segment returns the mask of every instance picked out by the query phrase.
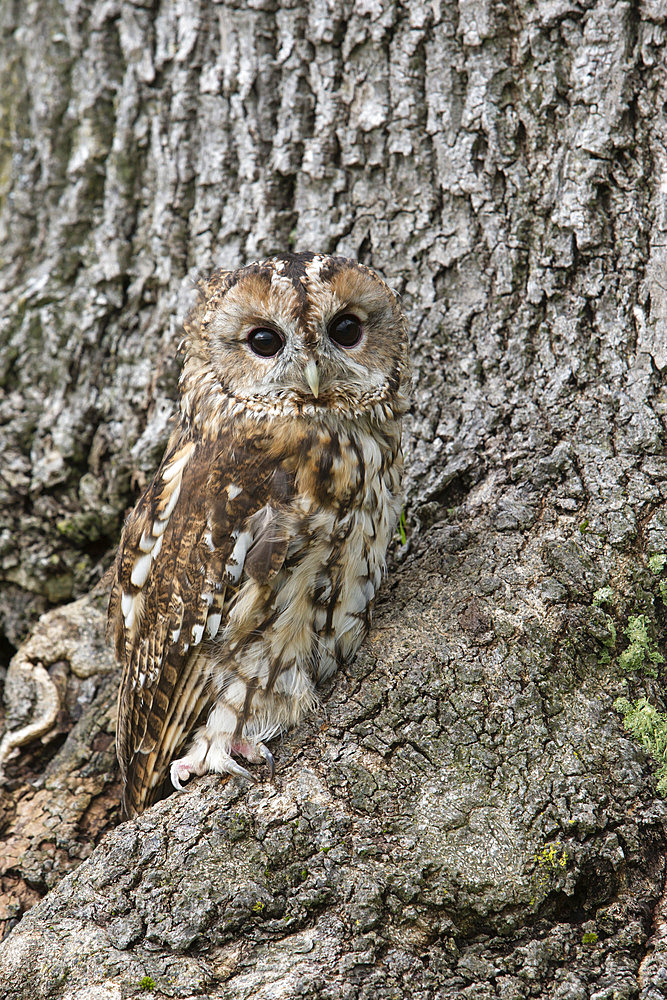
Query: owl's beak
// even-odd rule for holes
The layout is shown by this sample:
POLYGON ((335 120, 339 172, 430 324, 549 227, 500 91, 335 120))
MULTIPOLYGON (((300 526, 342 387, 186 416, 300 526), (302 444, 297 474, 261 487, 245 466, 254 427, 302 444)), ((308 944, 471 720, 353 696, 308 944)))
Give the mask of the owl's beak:
POLYGON ((316 362, 313 360, 309 360, 304 369, 304 376, 315 398, 318 399, 319 387, 319 371, 316 362))

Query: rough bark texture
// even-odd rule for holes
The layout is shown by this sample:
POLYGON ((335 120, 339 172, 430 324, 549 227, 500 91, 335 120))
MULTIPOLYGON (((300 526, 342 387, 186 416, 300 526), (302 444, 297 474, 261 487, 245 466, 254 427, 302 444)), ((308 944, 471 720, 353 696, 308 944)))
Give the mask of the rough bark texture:
POLYGON ((278 781, 250 789, 209 777, 94 842, 117 821, 112 735, 114 669, 101 645, 102 597, 92 596, 41 619, 8 670, 0 919, 16 924, 0 949, 0 977, 10 998, 216 997, 549 998, 556 1000, 656 1000, 667 995, 665 868, 667 812, 655 789, 652 764, 612 705, 619 695, 666 709, 662 689, 667 560, 647 559, 667 552, 667 397, 662 374, 667 367, 667 4, 600 0, 460 0, 456 3, 295 0, 233 3, 10 0, 0 7, 0 316, 1 441, 0 608, 9 654, 40 612, 86 592, 105 569, 124 514, 161 455, 175 394, 175 347, 196 274, 287 247, 343 252, 377 266, 403 295, 413 334, 415 403, 407 431, 408 544, 397 544, 370 641, 325 694, 326 709, 278 747, 278 781))

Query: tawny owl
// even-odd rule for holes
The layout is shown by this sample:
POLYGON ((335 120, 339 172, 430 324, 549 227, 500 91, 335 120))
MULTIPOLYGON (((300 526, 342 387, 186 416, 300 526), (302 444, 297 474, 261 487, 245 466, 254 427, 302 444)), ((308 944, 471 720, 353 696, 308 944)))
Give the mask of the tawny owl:
POLYGON ((155 478, 126 521, 118 553, 109 609, 109 629, 124 670, 119 699, 117 749, 125 786, 124 803, 128 814, 138 813, 157 797, 168 768, 176 789, 190 776, 212 771, 250 777, 234 757, 274 766, 266 743, 316 704, 316 685, 355 653, 369 627, 370 615, 401 506, 401 418, 406 408, 409 371, 406 326, 395 295, 373 270, 349 259, 309 253, 285 254, 229 272, 217 272, 201 286, 201 299, 185 323, 185 361, 180 382, 180 417, 155 478))

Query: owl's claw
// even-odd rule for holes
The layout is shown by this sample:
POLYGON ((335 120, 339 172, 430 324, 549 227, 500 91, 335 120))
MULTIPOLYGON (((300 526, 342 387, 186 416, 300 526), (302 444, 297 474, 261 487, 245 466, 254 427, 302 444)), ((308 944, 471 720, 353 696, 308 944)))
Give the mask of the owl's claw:
POLYGON ((254 776, 245 768, 230 757, 225 764, 225 772, 254 783, 256 780, 254 776))
POLYGON ((172 784, 177 791, 185 791, 182 781, 188 781, 191 775, 196 771, 192 764, 188 763, 186 759, 180 759, 172 762, 170 768, 170 776, 172 784))
MULTIPOLYGON (((275 762, 272 754, 266 746, 262 743, 253 744, 246 742, 240 742, 232 745, 232 752, 240 755, 252 763, 258 764, 264 762, 269 766, 270 781, 273 779, 275 771, 275 762)), ((258 780, 239 765, 235 766, 239 768, 239 772, 254 781, 258 780)))
POLYGON ((261 754, 269 768, 269 780, 273 780, 275 772, 275 764, 273 755, 264 744, 260 743, 257 748, 260 754, 261 754))

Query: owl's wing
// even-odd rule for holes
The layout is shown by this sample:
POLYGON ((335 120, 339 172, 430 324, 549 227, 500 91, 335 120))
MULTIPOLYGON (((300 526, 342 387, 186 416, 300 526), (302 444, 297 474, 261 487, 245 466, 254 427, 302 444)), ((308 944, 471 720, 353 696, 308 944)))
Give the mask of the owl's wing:
POLYGON ((116 562, 108 616, 108 632, 124 669, 119 696, 117 731, 117 752, 125 784, 124 803, 127 814, 139 812, 155 799, 167 765, 209 704, 209 652, 204 644, 223 628, 244 573, 260 582, 270 579, 283 565, 288 539, 282 528, 280 511, 293 489, 291 478, 275 460, 269 462, 258 449, 181 439, 169 447, 155 479, 126 521, 116 562))

